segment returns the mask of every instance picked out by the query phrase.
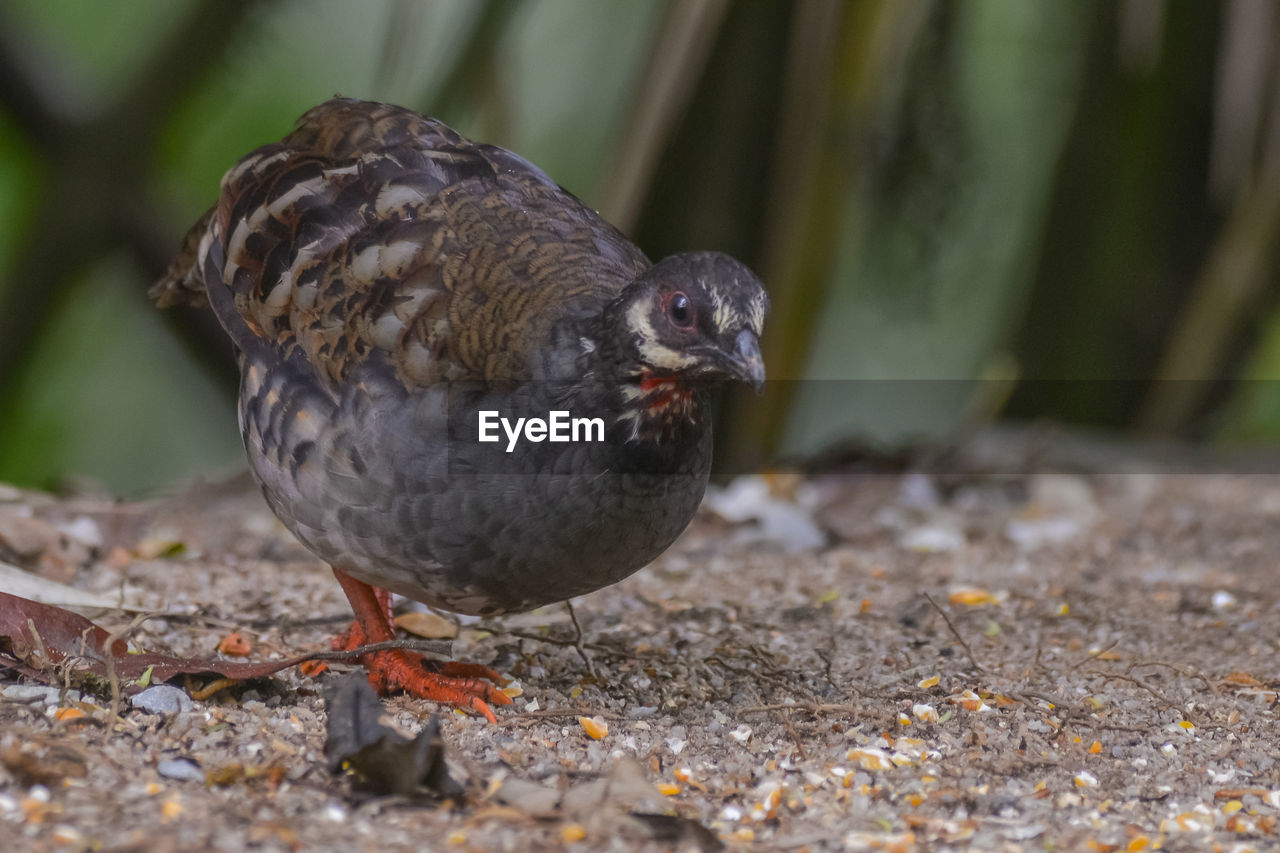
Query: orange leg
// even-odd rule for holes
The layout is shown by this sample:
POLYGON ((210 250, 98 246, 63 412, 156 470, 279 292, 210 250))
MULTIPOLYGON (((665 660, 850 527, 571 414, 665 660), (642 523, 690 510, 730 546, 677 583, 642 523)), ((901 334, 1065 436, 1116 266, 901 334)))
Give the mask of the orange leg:
MULTIPOLYGON (((472 710, 497 723, 489 704, 508 705, 513 701, 494 685, 502 680, 500 674, 486 667, 474 664, 432 661, 415 652, 401 649, 389 649, 362 656, 361 661, 368 671, 371 685, 382 695, 400 689, 414 696, 472 710)), ((347 632, 335 640, 335 648, 352 649, 367 644, 393 640, 395 635, 392 627, 390 594, 349 576, 335 568, 334 573, 350 602, 356 617, 347 632)))

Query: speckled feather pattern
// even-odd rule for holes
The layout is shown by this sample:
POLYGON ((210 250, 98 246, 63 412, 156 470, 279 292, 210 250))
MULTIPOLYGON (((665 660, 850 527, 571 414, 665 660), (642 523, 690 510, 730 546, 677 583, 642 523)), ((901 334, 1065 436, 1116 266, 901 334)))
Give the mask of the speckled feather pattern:
POLYGON ((623 578, 660 554, 686 526, 701 499, 709 468, 712 435, 703 390, 695 387, 679 413, 656 426, 652 445, 636 441, 635 397, 622 392, 611 364, 608 313, 630 283, 654 269, 646 257, 607 222, 525 160, 500 148, 470 142, 437 121, 388 105, 337 99, 307 112, 292 135, 250 153, 224 176, 219 201, 190 233, 177 260, 153 292, 161 304, 207 300, 241 353, 240 426, 252 470, 277 516, 320 557, 360 580, 451 610, 481 614, 521 610, 585 593, 623 578), (484 407, 514 417, 562 409, 607 420, 608 442, 528 445, 515 455, 476 440, 476 411, 484 407))

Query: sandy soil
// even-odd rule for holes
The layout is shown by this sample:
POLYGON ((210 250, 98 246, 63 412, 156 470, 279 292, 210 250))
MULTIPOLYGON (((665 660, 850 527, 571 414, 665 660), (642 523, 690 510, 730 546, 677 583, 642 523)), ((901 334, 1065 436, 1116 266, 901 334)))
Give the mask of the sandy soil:
MULTIPOLYGON (((536 849, 729 849, 1275 850, 1280 812, 1280 741, 1275 720, 1280 639, 1280 477, 1146 474, 997 477, 841 476, 749 482, 718 504, 736 525, 706 509, 674 549, 636 577, 576 602, 582 649, 564 607, 461 627, 452 654, 499 669, 523 691, 495 726, 454 711, 441 714, 450 763, 470 794, 465 804, 360 798, 325 768, 323 682, 349 666, 312 679, 292 669, 270 680, 224 689, 176 714, 151 714, 125 704, 112 719, 108 699, 32 692, 0 670, 0 824, 10 850, 536 849), (593 740, 578 717, 600 718, 609 733, 593 740), (687 822, 633 817, 634 813, 680 815, 687 822), (817 529, 825 544, 803 547, 817 529)), ((0 513, 49 523, 62 537, 8 556, 83 590, 127 597, 159 615, 136 626, 131 639, 147 650, 208 654, 234 629, 251 641, 254 657, 286 656, 321 646, 350 616, 330 572, 289 539, 245 482, 236 481, 143 506, 2 493, 0 513)), ((386 720, 412 735, 437 708, 401 697, 385 701, 386 720)), ((132 613, 85 611, 108 629, 129 624, 132 613)))

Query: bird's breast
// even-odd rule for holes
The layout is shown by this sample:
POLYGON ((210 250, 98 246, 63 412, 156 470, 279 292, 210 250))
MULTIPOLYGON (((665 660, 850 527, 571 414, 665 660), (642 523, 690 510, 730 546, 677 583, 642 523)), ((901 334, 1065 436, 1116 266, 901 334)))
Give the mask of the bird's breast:
POLYGON ((586 593, 618 581, 653 560, 684 530, 699 505, 707 482, 711 438, 708 426, 679 452, 649 452, 629 441, 603 398, 584 400, 562 384, 530 383, 508 388, 445 382, 425 392, 409 393, 390 376, 372 373, 346 388, 340 399, 301 391, 307 386, 286 367, 245 364, 241 422, 252 468, 274 510, 289 528, 321 558, 366 581, 434 605, 461 612, 490 613, 524 610, 586 593))

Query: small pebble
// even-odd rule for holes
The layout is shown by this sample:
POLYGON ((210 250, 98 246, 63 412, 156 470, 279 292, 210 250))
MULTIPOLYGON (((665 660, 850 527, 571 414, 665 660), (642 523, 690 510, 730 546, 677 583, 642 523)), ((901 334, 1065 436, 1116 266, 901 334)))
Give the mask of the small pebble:
POLYGON ((1213 593, 1212 598, 1212 607, 1216 610, 1227 610, 1237 605, 1237 599, 1232 593, 1221 590, 1213 593))
POLYGON ((165 778, 180 781, 195 781, 204 782, 205 774, 193 760, 186 758, 160 760, 156 767, 157 774, 165 778))
POLYGON ((92 519, 85 516, 80 516, 69 522, 59 525, 59 529, 70 537, 94 548, 101 548, 103 544, 103 538, 98 524, 92 519))
POLYGON ((1062 544, 1070 541, 1085 529, 1084 523, 1074 517, 1056 516, 1047 518, 1023 519, 1013 519, 1008 522, 1005 532, 1006 537, 1015 544, 1030 551, 1046 545, 1062 544))
POLYGON ((134 708, 152 714, 174 714, 191 711, 194 706, 193 702, 186 692, 176 686, 161 684, 149 688, 135 695, 131 701, 134 708))
POLYGON ((914 508, 927 509, 939 506, 942 499, 933 481, 928 475, 918 472, 911 472, 903 476, 899 488, 899 502, 904 506, 914 508))
POLYGON ((906 531, 900 536, 899 544, 903 549, 927 553, 941 553, 959 550, 968 544, 964 533, 953 527, 943 524, 927 524, 906 531))

